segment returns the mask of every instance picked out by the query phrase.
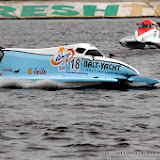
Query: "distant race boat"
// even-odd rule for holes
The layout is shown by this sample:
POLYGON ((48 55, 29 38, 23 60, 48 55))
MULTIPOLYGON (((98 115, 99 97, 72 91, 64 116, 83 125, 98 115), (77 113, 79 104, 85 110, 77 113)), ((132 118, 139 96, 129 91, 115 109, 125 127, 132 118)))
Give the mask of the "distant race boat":
POLYGON ((84 43, 75 44, 50 48, 34 49, 7 48, 1 48, 0 53, 0 79, 16 79, 34 82, 42 80, 49 80, 55 82, 61 83, 65 83, 67 87, 73 86, 76 87, 90 86, 97 85, 103 85, 104 89, 109 84, 125 85, 123 84, 131 84, 135 82, 145 83, 147 85, 153 85, 160 82, 159 80, 152 79, 148 78, 144 78, 139 76, 139 72, 134 68, 127 64, 117 60, 110 58, 105 57, 97 48, 90 44, 84 43))
POLYGON ((139 28, 135 31, 133 35, 122 39, 120 40, 120 44, 125 47, 127 47, 133 49, 143 49, 147 46, 149 46, 149 48, 160 48, 160 23, 152 21, 153 20, 147 19, 140 24, 139 28))

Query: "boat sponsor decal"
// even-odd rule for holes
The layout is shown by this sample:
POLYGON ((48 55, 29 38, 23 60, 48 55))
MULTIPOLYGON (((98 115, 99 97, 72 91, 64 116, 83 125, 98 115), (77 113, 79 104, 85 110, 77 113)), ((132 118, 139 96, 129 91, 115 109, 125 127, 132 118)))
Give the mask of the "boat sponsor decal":
POLYGON ((3 69, 2 72, 11 72, 18 73, 20 70, 21 69, 13 70, 10 68, 5 68, 7 69, 3 69))
POLYGON ((157 31, 154 31, 154 35, 156 38, 157 34, 157 31))
POLYGON ((66 72, 69 74, 75 74, 84 75, 88 75, 88 73, 82 72, 66 72))
POLYGON ((40 69, 34 68, 33 71, 30 67, 28 70, 28 74, 30 74, 31 76, 32 73, 36 75, 46 75, 46 70, 44 69, 40 69))
POLYGON ((52 65, 55 66, 62 64, 64 62, 66 64, 67 64, 69 59, 75 55, 75 51, 72 49, 66 49, 62 46, 63 47, 59 47, 59 51, 50 59, 52 60, 50 60, 52 65))
POLYGON ((94 69, 106 70, 115 71, 119 71, 121 67, 121 65, 117 64, 108 63, 93 61, 84 61, 84 67, 89 69, 93 69, 96 68, 94 69))
POLYGON ((32 74, 32 69, 30 69, 32 68, 28 69, 28 74, 32 74))
POLYGON ((58 71, 61 72, 66 71, 66 66, 65 65, 61 65, 59 66, 58 67, 58 71))
POLYGON ((4 71, 7 72, 12 72, 12 69, 8 68, 6 69, 1 70, 4 72, 4 71))

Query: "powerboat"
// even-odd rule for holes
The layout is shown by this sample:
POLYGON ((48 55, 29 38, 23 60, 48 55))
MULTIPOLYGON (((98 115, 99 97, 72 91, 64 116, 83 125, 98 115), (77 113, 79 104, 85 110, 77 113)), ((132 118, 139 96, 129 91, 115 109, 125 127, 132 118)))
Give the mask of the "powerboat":
POLYGON ((156 48, 160 48, 160 23, 154 21, 150 19, 146 19, 140 24, 138 29, 134 32, 134 34, 128 37, 124 38, 120 40, 120 44, 125 47, 127 47, 133 49, 144 49, 148 47, 151 49, 156 48))
POLYGON ((9 48, 0 48, 0 80, 8 80, 16 79, 24 81, 34 82, 46 80, 51 81, 56 83, 65 84, 66 88, 75 87, 73 88, 100 85, 104 86, 101 88, 106 88, 111 85, 124 86, 125 84, 140 83, 144 83, 148 85, 152 86, 160 82, 159 80, 148 78, 140 77, 139 73, 136 69, 129 65, 123 62, 116 60, 112 58, 106 57, 94 46, 90 44, 86 43, 80 43, 76 44, 62 46, 49 48, 33 49, 9 48))

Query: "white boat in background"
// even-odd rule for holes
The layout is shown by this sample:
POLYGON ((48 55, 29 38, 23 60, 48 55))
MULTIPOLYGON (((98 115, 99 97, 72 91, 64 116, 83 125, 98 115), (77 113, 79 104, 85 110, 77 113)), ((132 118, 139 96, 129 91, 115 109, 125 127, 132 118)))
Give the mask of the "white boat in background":
POLYGON ((134 34, 128 37, 124 38, 120 40, 120 44, 125 47, 127 47, 133 49, 144 49, 145 47, 154 48, 160 48, 160 23, 156 22, 150 19, 146 19, 140 24, 138 29, 134 32, 134 34))

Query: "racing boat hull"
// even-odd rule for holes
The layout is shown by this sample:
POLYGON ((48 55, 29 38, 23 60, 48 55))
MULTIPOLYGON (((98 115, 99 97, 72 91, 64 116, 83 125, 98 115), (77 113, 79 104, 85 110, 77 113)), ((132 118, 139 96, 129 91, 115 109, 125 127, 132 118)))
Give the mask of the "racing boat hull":
MULTIPOLYGON (((125 83, 123 82, 131 82, 135 80, 133 77, 140 75, 138 71, 129 65, 123 62, 110 58, 106 58, 99 52, 97 48, 89 44, 75 44, 73 45, 63 46, 44 49, 1 49, 0 76, 1 79, 17 79, 27 81, 35 82, 44 80, 51 81, 57 83, 63 84, 65 88, 101 85, 114 83, 120 85, 125 83), (79 53, 84 49, 83 53, 79 53)), ((146 83, 150 84, 154 84, 160 81, 153 81, 150 79, 151 83, 145 80, 146 83)))

